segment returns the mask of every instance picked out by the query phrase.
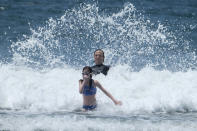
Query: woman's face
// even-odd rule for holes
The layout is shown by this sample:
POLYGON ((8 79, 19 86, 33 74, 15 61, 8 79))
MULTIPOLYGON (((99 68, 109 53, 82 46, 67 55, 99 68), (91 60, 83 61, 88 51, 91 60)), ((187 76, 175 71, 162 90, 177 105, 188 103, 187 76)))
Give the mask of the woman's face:
POLYGON ((84 70, 82 73, 83 78, 90 78, 90 74, 91 75, 89 71, 88 70, 84 70))

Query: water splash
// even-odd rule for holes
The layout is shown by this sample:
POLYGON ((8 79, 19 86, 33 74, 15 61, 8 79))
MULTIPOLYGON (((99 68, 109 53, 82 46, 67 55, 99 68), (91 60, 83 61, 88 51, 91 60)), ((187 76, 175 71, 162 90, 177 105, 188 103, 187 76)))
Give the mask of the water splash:
POLYGON ((13 60, 15 64, 33 65, 33 67, 51 67, 58 66, 65 64, 77 67, 92 64, 94 50, 101 47, 106 52, 106 63, 112 65, 123 64, 127 64, 134 70, 140 70, 147 66, 151 66, 157 69, 165 69, 173 71, 183 71, 196 67, 196 54, 190 49, 188 40, 186 40, 175 32, 169 31, 170 27, 166 27, 158 22, 159 23, 154 23, 144 17, 140 12, 136 10, 133 4, 127 3, 122 10, 116 13, 109 15, 99 13, 99 9, 97 4, 82 4, 78 7, 65 11, 65 13, 62 17, 57 19, 53 18, 49 19, 44 26, 36 29, 31 29, 31 36, 24 36, 23 40, 18 40, 18 42, 12 43, 13 60))
POLYGON ((197 106, 196 83, 197 71, 187 70, 196 65, 196 57, 189 47, 189 42, 175 32, 169 31, 169 28, 159 23, 154 23, 149 20, 144 18, 135 8, 131 3, 127 3, 123 9, 119 12, 111 15, 101 15, 96 4, 83 4, 76 8, 66 11, 62 17, 57 19, 53 18, 49 19, 44 26, 36 29, 30 28, 32 32, 30 36, 25 36, 16 42, 12 44, 13 62, 15 65, 0 65, 0 107, 4 109, 11 109, 10 114, 6 111, 1 114, 1 128, 6 130, 64 130, 68 129, 79 130, 111 130, 127 130, 131 129, 136 130, 166 130, 167 128, 177 130, 183 129, 196 130, 196 117, 197 106), (61 113, 61 109, 71 111, 81 106, 82 99, 78 92, 78 81, 81 77, 81 70, 75 70, 71 67, 65 66, 64 64, 78 66, 91 64, 92 60, 92 53, 97 48, 103 48, 106 53, 106 64, 116 65, 111 68, 107 77, 95 76, 109 92, 116 98, 124 102, 121 107, 115 107, 112 102, 98 90, 97 99, 99 103, 98 110, 93 113, 98 116, 116 116, 111 119, 103 118, 105 119, 86 117, 78 117, 75 115, 66 115, 61 113), (171 115, 180 111, 183 116, 185 112, 191 112, 191 116, 186 119, 178 114, 178 118, 171 115), (34 68, 51 67, 54 69, 48 70, 34 70, 25 66, 30 66, 34 68), (126 116, 124 120, 115 117, 118 116, 126 116), (131 72, 130 68, 134 70, 141 70, 138 72, 131 72), (158 71, 154 69, 167 69, 169 70, 158 71), (17 108, 19 112, 11 112, 17 108), (154 113, 159 114, 155 119, 154 113), (125 64, 122 66, 117 66, 117 64, 125 64), (176 71, 182 71, 172 73, 171 70, 176 71), (58 110, 60 114, 54 115, 58 110), (164 113, 164 117, 158 113, 164 113), (20 126, 22 125, 33 125, 31 126, 20 126), (63 64, 63 68, 58 67, 63 64), (19 69, 16 65, 20 65, 19 69), (188 72, 180 72, 186 70, 188 72), (48 114, 46 112, 53 112, 48 114), (152 66, 153 68, 147 67, 152 66))

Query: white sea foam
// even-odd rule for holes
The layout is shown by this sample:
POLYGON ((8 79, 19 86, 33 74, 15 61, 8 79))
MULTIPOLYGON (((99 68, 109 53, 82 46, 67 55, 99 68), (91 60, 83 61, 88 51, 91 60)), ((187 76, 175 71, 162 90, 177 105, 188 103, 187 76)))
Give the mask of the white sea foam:
POLYGON ((78 81, 81 77, 81 70, 76 70, 71 67, 57 68, 50 70, 42 71, 38 71, 26 68, 18 68, 6 65, 0 67, 0 107, 3 108, 12 109, 10 111, 2 110, 0 121, 1 125, 1 129, 16 130, 24 131, 29 130, 80 130, 82 131, 89 130, 157 130, 161 131, 166 130, 172 130, 176 131, 183 130, 189 130, 191 131, 196 129, 196 121, 191 121, 193 117, 185 121, 184 116, 179 118, 175 117, 170 118, 170 115, 161 119, 162 115, 163 114, 154 116, 150 114, 165 113, 169 113, 173 114, 177 112, 192 112, 197 110, 197 86, 195 78, 197 77, 197 71, 179 72, 174 73, 167 71, 157 71, 148 67, 139 72, 131 72, 127 65, 112 67, 106 77, 102 75, 99 75, 93 78, 99 80, 103 87, 107 90, 117 99, 123 102, 123 106, 115 106, 111 100, 98 89, 97 95, 98 107, 95 112, 90 112, 90 116, 77 114, 66 114, 82 106, 82 97, 78 90, 78 81))
MULTIPOLYGON (((195 79, 197 75, 196 71, 181 72, 157 71, 151 68, 145 68, 139 72, 131 72, 127 65, 112 67, 106 77, 102 75, 96 76, 95 79, 99 80, 106 89, 117 99, 123 102, 123 106, 115 106, 111 100, 100 91, 98 89, 97 97, 99 105, 98 108, 98 112, 103 112, 113 114, 120 112, 124 114, 129 114, 147 112, 177 112, 197 111, 197 96, 195 92, 197 91, 197 85, 195 79)), ((57 68, 45 71, 38 71, 26 68, 15 68, 11 66, 1 66, 0 71, 0 88, 1 92, 0 107, 4 108, 8 108, 33 111, 58 110, 64 109, 70 111, 82 106, 82 97, 78 91, 78 81, 81 77, 81 70, 76 70, 70 67, 66 66, 63 68, 57 68)))

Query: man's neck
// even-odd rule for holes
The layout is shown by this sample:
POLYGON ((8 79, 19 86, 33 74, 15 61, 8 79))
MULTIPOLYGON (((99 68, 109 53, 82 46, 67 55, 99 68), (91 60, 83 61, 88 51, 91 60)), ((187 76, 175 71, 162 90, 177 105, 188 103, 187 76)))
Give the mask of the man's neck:
POLYGON ((96 66, 102 66, 104 64, 102 63, 100 64, 96 64, 96 66))

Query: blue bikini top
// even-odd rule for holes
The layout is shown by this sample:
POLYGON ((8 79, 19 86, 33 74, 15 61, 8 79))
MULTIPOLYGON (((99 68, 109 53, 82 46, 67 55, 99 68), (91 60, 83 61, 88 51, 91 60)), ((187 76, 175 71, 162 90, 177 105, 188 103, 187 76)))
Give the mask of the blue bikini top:
POLYGON ((93 84, 90 86, 84 86, 82 93, 86 96, 95 95, 97 90, 96 87, 93 86, 93 84))

